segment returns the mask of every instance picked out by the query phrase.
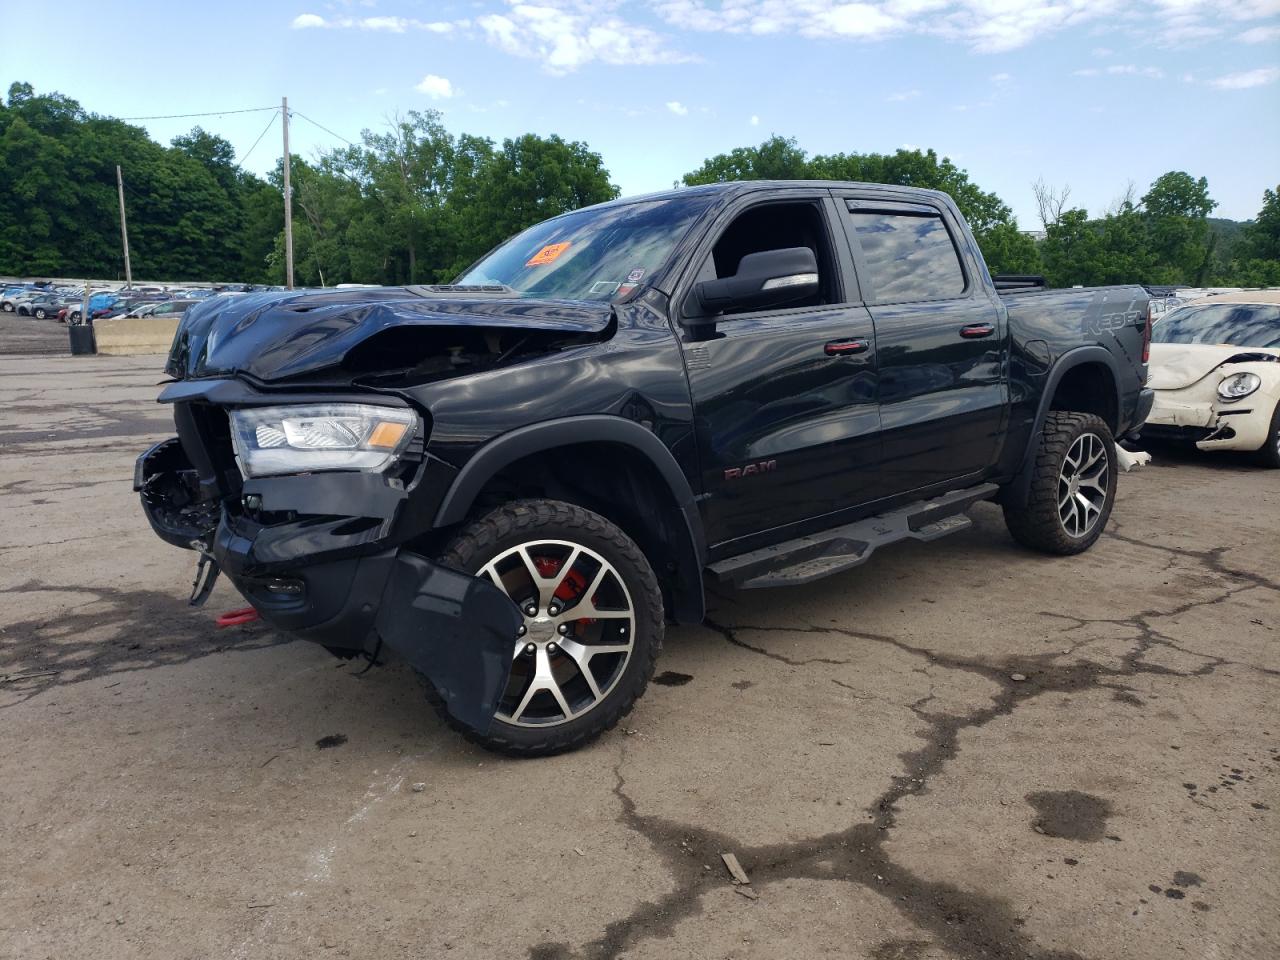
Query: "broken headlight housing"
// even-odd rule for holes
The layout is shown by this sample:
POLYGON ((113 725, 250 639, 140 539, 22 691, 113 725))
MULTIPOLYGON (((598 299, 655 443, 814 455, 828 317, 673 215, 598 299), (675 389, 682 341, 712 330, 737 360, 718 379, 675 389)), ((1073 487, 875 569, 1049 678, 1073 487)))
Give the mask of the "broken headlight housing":
POLYGON ((1218 385, 1217 390, 1219 398, 1228 402, 1238 400, 1255 392, 1261 386, 1261 379, 1257 374, 1250 372, 1238 372, 1225 377, 1218 385))
POLYGON ((243 408, 229 411, 234 449, 245 478, 317 471, 352 470, 374 472, 384 469, 401 455, 416 433, 419 417, 410 409, 362 404, 325 404, 243 408))

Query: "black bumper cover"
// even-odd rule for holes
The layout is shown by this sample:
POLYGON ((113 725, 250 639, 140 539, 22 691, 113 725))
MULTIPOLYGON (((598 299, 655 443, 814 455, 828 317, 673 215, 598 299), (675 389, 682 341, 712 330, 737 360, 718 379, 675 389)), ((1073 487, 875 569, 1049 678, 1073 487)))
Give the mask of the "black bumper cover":
MULTIPOLYGON (((438 565, 386 539, 397 512, 404 508, 405 490, 377 474, 332 474, 247 480, 242 493, 260 497, 262 512, 298 511, 298 519, 263 524, 224 508, 212 537, 212 554, 229 578, 265 621, 283 630, 331 648, 366 651, 375 637, 427 677, 459 723, 482 733, 488 731, 509 678, 516 632, 523 619, 514 603, 492 583, 438 565)), ((134 481, 139 485, 164 470, 191 470, 180 448, 171 442, 155 446, 140 458, 134 481)), ((172 544, 192 546, 184 531, 166 536, 172 524, 154 498, 143 497, 143 509, 156 532, 172 544)))

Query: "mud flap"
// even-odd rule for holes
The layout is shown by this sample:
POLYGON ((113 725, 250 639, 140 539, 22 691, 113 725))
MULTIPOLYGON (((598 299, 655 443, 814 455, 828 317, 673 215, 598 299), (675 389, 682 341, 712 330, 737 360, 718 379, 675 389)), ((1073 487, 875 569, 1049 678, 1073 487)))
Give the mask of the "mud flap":
POLYGON ((458 722, 482 734, 487 734, 509 679, 517 633, 523 618, 514 603, 492 583, 436 565, 421 556, 402 551, 398 556, 382 599, 375 626, 383 642, 428 678, 458 722))

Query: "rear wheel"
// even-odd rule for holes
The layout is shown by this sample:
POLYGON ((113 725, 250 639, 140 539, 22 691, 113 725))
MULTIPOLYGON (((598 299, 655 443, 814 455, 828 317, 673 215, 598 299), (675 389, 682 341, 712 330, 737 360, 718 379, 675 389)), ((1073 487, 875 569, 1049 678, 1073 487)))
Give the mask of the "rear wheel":
POLYGON ((47 317, 47 313, 45 309, 41 308, 37 308, 34 313, 34 316, 38 319, 44 319, 47 317))
POLYGON ((1021 508, 1003 507, 1006 524, 1016 540, 1024 545, 1043 552, 1064 555, 1079 553, 1089 548, 1101 535, 1114 504, 1118 468, 1112 432, 1102 419, 1092 414, 1054 411, 1047 417, 1035 458, 1028 502, 1021 508))
POLYGON ((1278 403, 1270 422, 1268 437, 1256 455, 1260 464, 1269 468, 1280 469, 1280 403, 1278 403))
POLYGON ((511 676, 489 731, 482 735, 454 723, 428 682, 428 697, 442 717, 470 739, 492 750, 531 757, 579 748, 612 727, 631 710, 652 675, 665 630, 661 593, 650 565, 635 543, 610 521, 581 507, 549 499, 512 502, 489 513, 464 528, 441 557, 442 564, 490 580, 514 601, 524 616, 520 636, 513 641, 511 676))

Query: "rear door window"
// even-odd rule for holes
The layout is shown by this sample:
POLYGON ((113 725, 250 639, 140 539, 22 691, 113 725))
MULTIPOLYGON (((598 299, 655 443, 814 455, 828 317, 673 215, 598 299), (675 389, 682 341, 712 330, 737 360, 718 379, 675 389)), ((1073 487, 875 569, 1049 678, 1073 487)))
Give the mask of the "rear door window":
POLYGON ((869 282, 876 302, 887 303, 951 299, 963 296, 966 286, 966 280, 957 249, 941 215, 910 212, 892 212, 854 209, 849 214, 862 253, 869 282))

